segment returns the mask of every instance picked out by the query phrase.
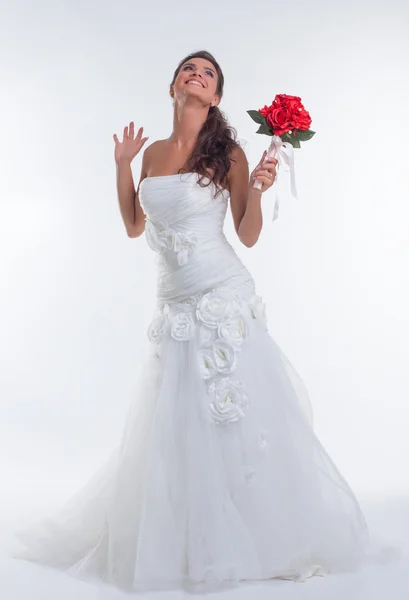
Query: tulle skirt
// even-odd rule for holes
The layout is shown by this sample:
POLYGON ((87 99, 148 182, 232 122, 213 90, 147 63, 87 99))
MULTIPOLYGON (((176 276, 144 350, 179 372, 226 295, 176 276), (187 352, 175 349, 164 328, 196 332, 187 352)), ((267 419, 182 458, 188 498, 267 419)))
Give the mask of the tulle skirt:
POLYGON ((135 397, 131 404, 120 445, 87 485, 74 496, 57 515, 17 534, 23 548, 14 555, 63 569, 76 577, 101 579, 128 591, 181 588, 193 591, 214 589, 248 580, 283 578, 301 581, 310 576, 358 569, 364 560, 369 538, 366 523, 354 494, 313 431, 309 399, 303 383, 265 327, 264 321, 248 302, 240 328, 227 329, 225 315, 212 322, 205 308, 187 304, 182 307, 163 306, 150 334, 154 342, 139 370, 135 397), (174 318, 168 330, 163 325, 163 319, 174 318), (220 342, 216 354, 211 353, 216 346, 212 331, 220 342), (160 331, 160 345, 156 344, 160 331))

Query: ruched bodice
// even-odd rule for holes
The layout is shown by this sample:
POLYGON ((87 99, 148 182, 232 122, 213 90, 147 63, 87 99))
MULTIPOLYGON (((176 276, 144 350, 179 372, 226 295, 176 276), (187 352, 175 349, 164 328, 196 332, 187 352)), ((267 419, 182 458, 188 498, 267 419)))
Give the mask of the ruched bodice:
POLYGON ((225 236, 223 228, 230 191, 226 189, 216 197, 216 187, 213 182, 203 188, 198 182, 200 176, 195 172, 145 178, 140 184, 139 199, 146 216, 145 236, 150 247, 160 255, 158 274, 158 300, 165 302, 177 302, 217 286, 226 286, 239 290, 243 290, 244 294, 254 294, 254 280, 225 236))

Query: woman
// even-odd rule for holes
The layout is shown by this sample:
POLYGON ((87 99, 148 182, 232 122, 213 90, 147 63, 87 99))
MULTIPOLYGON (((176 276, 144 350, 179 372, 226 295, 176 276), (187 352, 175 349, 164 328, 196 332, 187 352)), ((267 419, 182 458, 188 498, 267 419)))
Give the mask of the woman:
POLYGON ((26 558, 60 567, 79 577, 96 576, 127 590, 184 588, 197 590, 224 587, 243 580, 292 579, 301 581, 313 575, 355 569, 364 560, 368 530, 355 496, 313 432, 307 396, 299 377, 268 332, 263 301, 256 293, 253 278, 226 239, 222 228, 229 200, 238 239, 249 248, 256 243, 262 226, 261 196, 274 182, 276 161, 262 159, 249 178, 247 159, 218 107, 223 93, 223 73, 213 56, 201 50, 180 61, 169 89, 174 102, 174 129, 168 139, 156 141, 144 150, 139 186, 135 192, 130 164, 149 138, 142 138, 142 127, 134 135, 134 125, 125 128, 122 143, 114 134, 119 206, 128 236, 137 237, 145 232, 147 243, 158 255, 157 305, 148 332, 151 348, 138 378, 138 393, 127 420, 121 445, 108 463, 51 523, 45 524, 31 538, 26 535, 26 558), (255 180, 263 182, 261 191, 252 187, 255 180))

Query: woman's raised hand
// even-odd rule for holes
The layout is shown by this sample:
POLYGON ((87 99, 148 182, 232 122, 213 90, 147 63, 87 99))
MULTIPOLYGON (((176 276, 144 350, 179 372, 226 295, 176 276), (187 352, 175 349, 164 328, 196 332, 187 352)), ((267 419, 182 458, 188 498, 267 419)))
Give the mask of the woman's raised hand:
POLYGON ((117 164, 123 160, 131 162, 133 159, 139 152, 142 147, 149 138, 148 137, 142 138, 143 127, 139 128, 135 138, 134 135, 134 122, 130 122, 129 127, 125 126, 123 133, 123 141, 120 142, 116 134, 112 135, 115 143, 115 151, 114 156, 117 164))

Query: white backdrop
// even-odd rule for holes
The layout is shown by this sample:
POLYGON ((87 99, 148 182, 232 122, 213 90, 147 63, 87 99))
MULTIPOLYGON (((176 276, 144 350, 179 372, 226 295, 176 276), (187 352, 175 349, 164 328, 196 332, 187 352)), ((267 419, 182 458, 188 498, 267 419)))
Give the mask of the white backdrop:
MULTIPOLYGON (((226 224, 227 236, 255 277, 258 291, 267 301, 270 332, 302 376, 310 392, 318 436, 361 499, 368 496, 404 498, 409 491, 407 460, 409 453, 408 419, 409 373, 409 219, 408 118, 409 7, 404 0, 328 3, 317 1, 276 4, 262 0, 255 5, 210 0, 200 4, 179 0, 168 3, 54 1, 25 2, 2 4, 0 57, 3 89, 0 99, 1 297, 1 377, 0 462, 7 481, 1 508, 3 521, 19 514, 20 520, 58 504, 87 480, 119 441, 125 416, 134 391, 135 369, 143 352, 155 291, 154 257, 144 238, 128 239, 120 217, 116 198, 113 132, 120 134, 131 119, 152 141, 171 135, 173 106, 167 90, 178 61, 193 50, 206 49, 215 55, 225 74, 225 93, 220 106, 238 133, 253 169, 270 139, 254 134, 257 126, 245 112, 270 103, 276 93, 300 95, 311 114, 316 136, 296 152, 296 173, 300 200, 283 199, 279 220, 271 224, 273 193, 264 194, 265 223, 259 242, 250 250, 241 245, 234 232, 230 212, 226 224)), ((141 153, 132 163, 136 185, 139 180, 141 153)))

